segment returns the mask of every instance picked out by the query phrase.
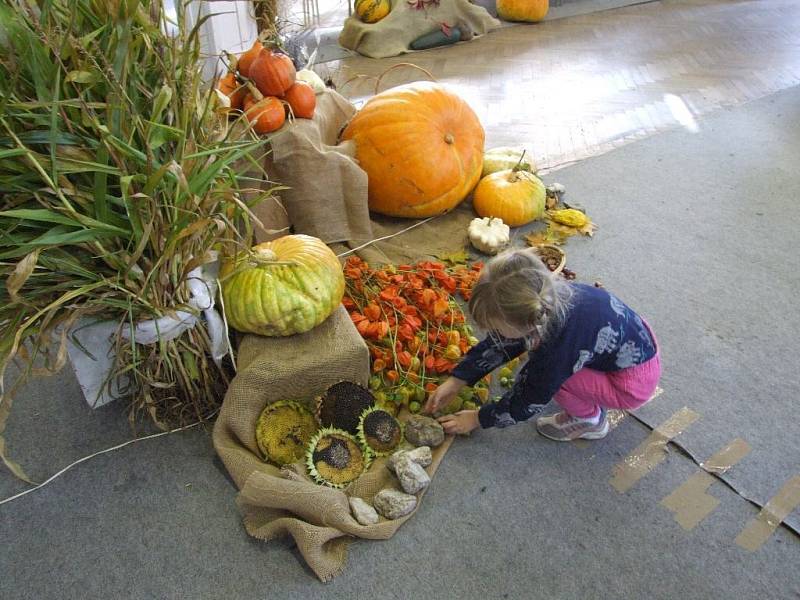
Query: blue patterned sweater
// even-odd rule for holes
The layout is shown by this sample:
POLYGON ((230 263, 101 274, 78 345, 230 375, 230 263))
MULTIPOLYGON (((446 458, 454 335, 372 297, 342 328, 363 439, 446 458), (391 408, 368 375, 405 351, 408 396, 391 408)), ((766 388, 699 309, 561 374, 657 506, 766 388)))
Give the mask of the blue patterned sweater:
POLYGON ((505 338, 493 332, 470 350, 451 374, 472 385, 499 366, 528 351, 528 360, 520 370, 512 387, 496 402, 485 405, 479 410, 479 419, 482 427, 504 427, 529 419, 540 412, 567 379, 583 367, 606 372, 620 370, 646 362, 656 354, 655 342, 640 316, 615 296, 604 289, 581 284, 570 284, 573 288, 572 304, 565 321, 559 330, 552 332, 538 348, 532 348, 531 338, 505 338))

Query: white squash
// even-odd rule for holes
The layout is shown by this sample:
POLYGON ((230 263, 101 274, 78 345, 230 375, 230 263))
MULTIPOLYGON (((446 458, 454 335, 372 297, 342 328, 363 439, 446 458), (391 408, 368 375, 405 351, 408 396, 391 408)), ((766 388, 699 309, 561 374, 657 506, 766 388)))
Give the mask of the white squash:
POLYGON ((509 244, 510 238, 510 228, 499 218, 485 217, 483 218, 476 218, 472 220, 468 228, 468 234, 470 241, 474 247, 483 253, 493 255, 509 244))
POLYGON ((310 85, 316 94, 319 94, 325 91, 326 87, 324 82, 318 74, 312 70, 308 69, 303 69, 296 72, 296 79, 304 82, 310 85))
POLYGON ((483 165, 482 178, 490 174, 503 170, 512 169, 519 163, 519 170, 536 173, 537 167, 532 157, 531 152, 523 148, 499 147, 485 151, 483 165))

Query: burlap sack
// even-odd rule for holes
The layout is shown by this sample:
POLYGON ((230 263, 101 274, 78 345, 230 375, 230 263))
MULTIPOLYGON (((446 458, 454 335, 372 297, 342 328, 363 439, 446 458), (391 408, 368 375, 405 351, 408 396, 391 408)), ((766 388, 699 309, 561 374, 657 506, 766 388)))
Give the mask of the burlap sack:
MULTIPOLYGON (((237 501, 242 511, 246 529, 252 536, 265 540, 291 534, 309 566, 321 580, 328 581, 342 571, 346 562, 348 544, 353 538, 384 539, 390 538, 411 515, 392 521, 382 520, 377 525, 361 526, 351 515, 348 496, 358 496, 370 502, 375 493, 388 486, 397 486, 397 482, 384 465, 385 458, 374 462, 368 472, 343 491, 317 485, 310 480, 302 463, 282 469, 261 460, 255 439, 255 427, 258 416, 266 405, 281 399, 309 398, 321 393, 330 385, 344 379, 366 384, 369 374, 369 356, 366 346, 350 320, 344 308, 340 307, 330 318, 310 332, 284 338, 268 338, 252 335, 245 336, 240 346, 238 357, 238 371, 228 390, 213 432, 213 442, 216 450, 240 491, 237 501)), ((432 476, 452 440, 448 439, 433 452, 434 462, 426 471, 432 476)))
POLYGON ((501 26, 500 22, 489 14, 485 8, 471 3, 467 0, 441 0, 425 4, 423 8, 416 8, 404 0, 391 0, 392 7, 391 12, 377 23, 362 23, 355 14, 346 19, 338 41, 341 46, 372 58, 382 58, 394 56, 411 51, 410 44, 419 37, 439 29, 442 25, 466 27, 475 35, 481 35, 501 26))
MULTIPOLYGON (((294 231, 317 237, 328 243, 350 240, 369 240, 372 236, 368 208, 365 200, 367 192, 367 175, 354 161, 355 149, 352 142, 337 144, 340 130, 355 113, 356 109, 348 100, 333 90, 328 90, 317 96, 317 105, 313 119, 298 119, 282 128, 278 133, 270 138, 272 152, 267 156, 265 168, 271 180, 287 188, 279 192, 279 197, 294 231)), ((274 206, 268 204, 254 211, 263 221, 270 222, 271 216, 263 211, 274 211, 274 206)), ((267 238, 257 232, 257 238, 261 241, 267 238)))

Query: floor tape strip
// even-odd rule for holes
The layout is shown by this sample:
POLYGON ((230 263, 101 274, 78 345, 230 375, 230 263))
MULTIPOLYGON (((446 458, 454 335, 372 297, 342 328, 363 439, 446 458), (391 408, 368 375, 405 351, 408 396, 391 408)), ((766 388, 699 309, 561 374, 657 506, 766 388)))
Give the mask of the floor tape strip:
POLYGON ((800 505, 800 474, 789 480, 773 498, 769 500, 756 517, 749 522, 736 538, 736 543, 741 547, 752 552, 758 550, 769 538, 785 518, 796 508, 800 505))
POLYGON ((661 501, 662 505, 674 513, 674 517, 684 530, 690 531, 695 527, 716 508, 720 501, 707 493, 708 488, 718 479, 709 473, 723 474, 749 454, 751 447, 746 441, 737 438, 705 462, 699 465, 707 470, 693 474, 689 479, 661 501))
POLYGON ((666 447, 669 441, 680 434, 690 425, 700 418, 700 415, 687 407, 683 407, 655 429, 647 438, 620 463, 616 465, 610 483, 619 493, 624 493, 634 486, 638 481, 652 470, 666 458, 666 447))

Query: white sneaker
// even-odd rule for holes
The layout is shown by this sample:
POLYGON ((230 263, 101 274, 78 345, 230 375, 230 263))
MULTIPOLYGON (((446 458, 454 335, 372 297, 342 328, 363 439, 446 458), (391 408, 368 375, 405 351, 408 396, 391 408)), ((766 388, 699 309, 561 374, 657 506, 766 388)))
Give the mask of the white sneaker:
POLYGON ((576 439, 588 439, 593 440, 605 438, 609 430, 609 426, 605 411, 601 410, 599 421, 571 416, 564 411, 548 416, 538 418, 536 422, 537 428, 541 435, 555 441, 570 441, 576 439))

